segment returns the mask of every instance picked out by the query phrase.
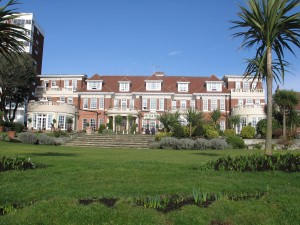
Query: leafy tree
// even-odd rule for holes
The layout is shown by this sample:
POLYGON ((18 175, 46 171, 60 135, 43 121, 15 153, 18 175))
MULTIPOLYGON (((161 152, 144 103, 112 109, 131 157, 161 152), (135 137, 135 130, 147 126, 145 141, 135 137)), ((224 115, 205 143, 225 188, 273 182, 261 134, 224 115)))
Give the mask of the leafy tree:
POLYGON ((158 120, 163 124, 165 131, 165 132, 169 132, 173 130, 174 128, 174 124, 178 123, 178 120, 180 115, 178 111, 177 111, 174 113, 165 112, 157 117, 158 120))
MULTIPOLYGON (((262 135, 260 136, 264 138, 266 137, 267 129, 267 119, 263 119, 259 121, 258 121, 256 126, 256 130, 257 134, 262 135)), ((272 134, 273 132, 273 131, 279 128, 280 128, 280 124, 279 123, 276 119, 272 119, 272 134)))
POLYGON ((213 122, 215 129, 217 126, 218 120, 220 119, 221 115, 221 111, 218 109, 214 110, 213 110, 211 114, 211 118, 213 122))
POLYGON ((10 58, 14 56, 16 56, 18 52, 24 52, 24 48, 23 44, 24 42, 28 42, 30 41, 26 35, 25 33, 26 29, 24 28, 11 23, 10 24, 11 20, 18 18, 18 16, 15 11, 17 9, 9 9, 14 5, 18 4, 18 1, 14 0, 10 0, 6 5, 2 6, 0 6, 0 54, 11 61, 14 61, 10 58))
POLYGON ((235 129, 238 124, 240 124, 241 120, 240 115, 232 115, 228 117, 228 122, 231 129, 235 129))
POLYGON ((286 138, 286 116, 287 112, 294 109, 298 103, 298 97, 296 92, 292 90, 280 90, 276 91, 273 97, 274 101, 274 102, 279 108, 283 116, 283 138, 286 138))
POLYGON ((194 128, 200 123, 203 118, 203 116, 202 112, 197 111, 191 108, 190 108, 186 111, 185 116, 185 117, 188 123, 189 131, 189 137, 191 137, 193 132, 193 128, 194 128))
POLYGON ((297 112, 298 111, 292 110, 290 110, 289 113, 287 121, 287 123, 290 127, 291 132, 293 130, 300 125, 300 117, 297 112))
POLYGON ((283 0, 279 1, 269 0, 247 0, 247 8, 240 5, 240 12, 237 14, 240 20, 231 21, 234 25, 231 29, 242 29, 242 31, 235 33, 233 37, 243 37, 242 48, 250 48, 255 46, 257 49, 255 59, 254 61, 258 63, 255 78, 265 79, 267 84, 267 100, 268 104, 267 117, 267 129, 265 150, 267 154, 272 154, 272 92, 274 75, 273 70, 273 57, 272 55, 274 52, 281 69, 281 78, 284 79, 285 66, 284 55, 284 49, 287 49, 294 54, 293 50, 289 44, 293 43, 296 47, 300 47, 300 12, 293 13, 296 7, 300 5, 300 0, 283 0))
POLYGON ((116 130, 120 131, 120 127, 122 123, 123 119, 124 118, 120 115, 117 115, 115 118, 115 125, 116 125, 118 129, 116 130))
POLYGON ((12 56, 13 62, 1 55, 0 56, 0 110, 4 112, 4 119, 7 121, 14 121, 16 112, 18 107, 23 104, 25 99, 29 96, 30 87, 35 80, 36 74, 36 68, 34 65, 32 57, 29 55, 24 53, 22 54, 18 54, 22 56, 12 56))

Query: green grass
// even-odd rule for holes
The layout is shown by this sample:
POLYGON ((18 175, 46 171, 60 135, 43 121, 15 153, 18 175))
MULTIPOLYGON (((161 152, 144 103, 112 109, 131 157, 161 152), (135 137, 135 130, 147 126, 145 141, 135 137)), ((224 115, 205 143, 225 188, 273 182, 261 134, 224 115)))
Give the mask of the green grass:
POLYGON ((0 206, 12 204, 20 207, 3 216, 0 216, 0 224, 209 224, 213 221, 231 224, 261 224, 268 225, 299 224, 300 218, 299 210, 300 204, 300 173, 270 172, 233 172, 207 171, 199 170, 199 166, 210 160, 226 155, 252 154, 258 151, 235 150, 213 151, 142 150, 128 149, 106 149, 29 145, 0 142, 0 154, 11 157, 20 156, 30 157, 32 162, 43 165, 43 167, 34 170, 20 171, 9 171, 0 173, 0 206), (222 200, 215 202, 207 208, 202 208, 192 205, 185 206, 178 210, 164 214, 154 210, 135 205, 130 199, 142 195, 183 194, 192 195, 194 189, 210 192, 225 192, 229 194, 252 193, 259 191, 266 191, 267 187, 270 189, 269 193, 258 200, 236 201, 222 200), (79 205, 78 200, 84 198, 99 198, 101 197, 114 197, 119 199, 114 208, 109 208, 99 203, 95 203, 88 205, 79 205))

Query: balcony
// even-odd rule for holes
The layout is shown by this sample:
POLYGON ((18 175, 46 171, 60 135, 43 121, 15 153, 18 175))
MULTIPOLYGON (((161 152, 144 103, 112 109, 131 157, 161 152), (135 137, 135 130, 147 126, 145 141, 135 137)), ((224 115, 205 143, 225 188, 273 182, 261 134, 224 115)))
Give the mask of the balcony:
POLYGON ((232 115, 238 115, 242 116, 249 115, 256 115, 264 117, 265 116, 264 109, 264 104, 257 105, 251 104, 247 105, 242 105, 236 106, 232 108, 232 115))
POLYGON ((118 114, 123 115, 127 114, 126 115, 130 114, 134 115, 138 115, 138 110, 134 108, 130 108, 116 107, 110 107, 107 111, 108 116, 110 114, 118 114))
POLYGON ((30 101, 28 105, 28 112, 41 112, 43 113, 50 112, 65 113, 74 115, 76 111, 76 107, 73 105, 72 105, 65 103, 60 102, 44 101, 30 101))
POLYGON ((264 90, 265 89, 231 89, 231 96, 234 97, 238 96, 247 97, 251 97, 255 96, 260 97, 265 95, 264 90))
POLYGON ((58 94, 62 95, 73 94, 75 90, 77 89, 71 86, 63 87, 54 86, 50 87, 37 86, 35 92, 37 96, 45 94, 51 95, 52 94, 58 94))

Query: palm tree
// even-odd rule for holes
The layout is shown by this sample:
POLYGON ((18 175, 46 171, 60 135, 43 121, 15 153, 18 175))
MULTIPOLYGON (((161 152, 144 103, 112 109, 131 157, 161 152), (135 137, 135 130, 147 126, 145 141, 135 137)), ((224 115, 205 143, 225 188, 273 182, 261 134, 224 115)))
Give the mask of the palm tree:
POLYGON ((219 119, 220 119, 221 115, 221 111, 218 109, 214 110, 213 110, 211 114, 211 118, 213 122, 215 128, 217 128, 217 124, 219 119))
POLYGON ((177 110, 175 113, 171 113, 165 112, 162 114, 158 116, 157 115, 157 120, 158 120, 163 124, 165 132, 169 132, 173 129, 173 125, 177 123, 178 123, 178 121, 180 114, 177 110))
POLYGON ((228 122, 230 126, 230 128, 235 130, 237 125, 239 125, 241 121, 240 115, 232 115, 228 117, 228 122))
POLYGON ((202 112, 197 111, 192 108, 190 108, 186 111, 185 116, 185 117, 188 123, 189 129, 189 137, 191 137, 193 132, 192 133, 193 127, 197 126, 201 120, 202 120, 203 116, 202 112))
POLYGON ((287 111, 294 109, 295 107, 298 103, 298 97, 296 92, 292 90, 280 90, 276 91, 273 97, 274 101, 275 104, 279 107, 281 112, 283 116, 283 138, 286 138, 286 115, 287 111))
POLYGON ((15 20, 18 16, 15 11, 17 9, 9 9, 10 7, 14 5, 19 4, 17 0, 10 0, 7 4, 1 7, 0 8, 0 52, 4 57, 9 58, 17 52, 24 52, 24 48, 23 43, 25 42, 29 42, 30 40, 26 35, 25 33, 26 29, 24 28, 11 23, 14 18, 15 20))
POLYGON ((240 5, 239 7, 241 11, 237 15, 240 20, 230 22, 234 24, 233 29, 245 29, 242 31, 238 32, 233 35, 235 37, 243 37, 242 48, 246 48, 257 47, 255 59, 259 59, 258 70, 266 80, 267 86, 267 100, 268 104, 267 115, 267 129, 265 150, 267 154, 271 154, 272 138, 272 91, 274 75, 272 69, 273 64, 272 55, 274 52, 281 67, 281 78, 284 79, 285 66, 284 59, 284 49, 288 49, 293 54, 295 53, 289 44, 293 43, 296 47, 300 47, 300 12, 295 13, 291 12, 300 4, 300 0, 247 0, 248 9, 240 5))

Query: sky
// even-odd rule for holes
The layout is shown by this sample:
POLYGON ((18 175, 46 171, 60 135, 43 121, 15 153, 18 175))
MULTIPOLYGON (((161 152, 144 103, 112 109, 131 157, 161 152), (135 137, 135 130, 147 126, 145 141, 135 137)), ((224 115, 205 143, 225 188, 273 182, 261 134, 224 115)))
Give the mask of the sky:
MULTIPOLYGON (((17 11, 34 13, 35 18, 45 32, 43 63, 42 74, 85 74, 89 77, 97 73, 101 75, 150 75, 155 71, 161 71, 170 76, 206 76, 215 75, 220 78, 226 75, 242 75, 246 67, 246 59, 254 57, 254 49, 241 49, 242 38, 233 38, 233 33, 239 31, 229 29, 232 25, 229 21, 237 19, 238 5, 245 5, 245 0, 125 0, 53 0, 49 1, 43 0, 18 0, 21 4, 17 5, 17 11)), ((286 60, 291 63, 290 73, 286 75, 284 82, 280 87, 300 91, 300 49, 292 46, 295 56, 286 51, 286 60)))

